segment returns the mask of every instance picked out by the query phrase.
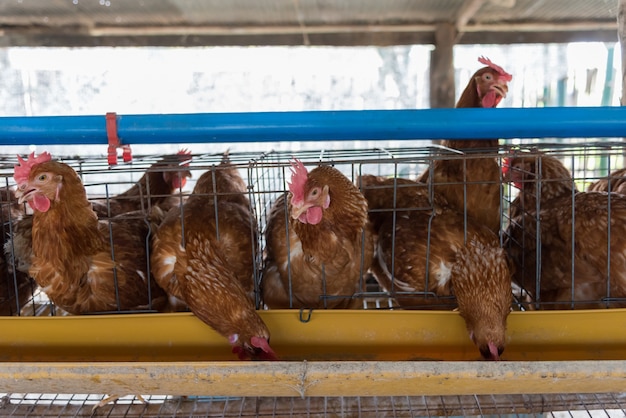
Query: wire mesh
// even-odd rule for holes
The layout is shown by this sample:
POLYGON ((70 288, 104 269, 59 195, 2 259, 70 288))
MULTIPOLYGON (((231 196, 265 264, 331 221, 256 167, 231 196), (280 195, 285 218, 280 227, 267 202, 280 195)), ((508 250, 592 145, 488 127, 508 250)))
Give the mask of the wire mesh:
POLYGON ((597 189, 594 184, 604 181, 606 187, 621 181, 621 170, 624 166, 624 143, 588 143, 583 145, 567 144, 554 144, 549 147, 522 147, 513 151, 509 177, 524 180, 508 183, 504 205, 504 224, 502 232, 505 248, 516 263, 515 280, 532 303, 525 306, 531 309, 572 309, 625 307, 626 298, 620 287, 621 277, 614 271, 624 251, 619 240, 623 197, 619 190, 597 189), (552 163, 552 159, 559 161, 561 165, 552 163))
MULTIPOLYGON (((304 416, 478 416, 493 415, 592 416, 625 417, 626 395, 619 393, 604 394, 483 395, 478 396, 406 397, 234 398, 213 397, 201 398, 187 398, 164 396, 146 396, 147 403, 126 397, 99 408, 94 416, 207 416, 272 416, 281 417, 304 416)), ((230 158, 245 179, 252 208, 260 233, 255 248, 254 266, 258 308, 263 307, 259 289, 262 278, 265 242, 264 234, 270 208, 278 196, 287 194, 290 158, 297 157, 310 167, 320 163, 333 165, 355 183, 363 173, 416 180, 421 173, 432 169, 434 162, 443 159, 467 159, 467 155, 433 146, 415 148, 344 150, 306 150, 295 152, 233 153, 230 158)), ((593 142, 589 143, 541 143, 541 151, 560 160, 572 174, 572 182, 581 190, 586 190, 590 184, 624 166, 624 144, 620 142, 593 142)), ((60 159, 75 168, 84 182, 88 195, 95 200, 112 196, 130 188, 162 155, 135 156, 131 163, 109 168, 104 157, 81 158, 65 155, 60 159)), ((3 394, 0 412, 3 416, 84 416, 92 414, 92 409, 106 395, 18 394, 3 394)), ((18 277, 16 266, 10 258, 3 268, 6 278, 0 287, 0 313, 4 315, 49 316, 67 314, 47 299, 45 293, 30 280, 18 277)), ((401 309, 394 301, 394 294, 384 289, 363 270, 364 291, 349 297, 362 299, 364 309, 401 309)), ((188 167, 192 175, 181 197, 186 196, 202 173, 218 165, 224 155, 218 154, 193 155, 188 167)), ((505 183, 502 194, 503 228, 511 222, 509 212, 518 190, 505 183)), ((536 286, 523 289, 532 302, 518 300, 515 309, 542 309, 542 301, 536 286)), ((2 208, 3 234, 10 237, 15 219, 7 209, 15 202, 3 193, 2 208)), ((536 150, 536 144, 504 146, 496 158, 500 161, 512 152, 533 154, 536 150)), ((13 187, 12 168, 16 161, 5 157, 0 165, 2 185, 13 187)), ((448 309, 455 306, 449 297, 441 297, 437 308, 448 309)), ((494 158, 493 154, 474 153, 471 158, 494 158)), ((610 293, 602 299, 616 300, 610 293)), ((26 206, 22 211, 31 213, 26 206)))
POLYGON ((145 396, 143 400, 133 397, 124 397, 93 410, 107 395, 14 394, 2 394, 0 409, 1 416, 58 417, 95 416, 112 417, 356 417, 434 417, 479 416, 606 417, 622 417, 626 415, 626 393, 574 394, 494 395, 389 397, 385 396, 359 397, 261 397, 177 397, 153 395, 145 396))
MULTIPOLYGON (((440 160, 491 159, 495 154, 476 152, 468 154, 437 146, 360 149, 314 149, 291 152, 279 151, 230 153, 229 157, 246 182, 251 207, 259 229, 258 240, 255 244, 254 272, 257 308, 262 308, 263 302, 260 293, 264 260, 266 226, 270 209, 279 196, 288 194, 290 160, 297 157, 310 168, 320 164, 329 164, 338 169, 355 184, 363 174, 415 180, 423 173, 432 171, 434 163, 440 160)), ((542 153, 558 158, 572 174, 572 183, 580 190, 586 190, 592 183, 625 166, 624 143, 598 140, 591 142, 571 141, 567 142, 511 144, 504 145, 495 156, 499 163, 510 153, 534 155, 539 147, 542 153)), ((130 188, 147 172, 154 171, 153 165, 162 159, 162 155, 134 156, 131 162, 109 167, 105 157, 54 156, 75 169, 80 176, 90 199, 109 202, 110 198, 130 188)), ((46 295, 25 275, 20 275, 14 260, 9 257, 3 268, 5 279, 0 287, 0 314, 44 316, 67 314, 48 301, 46 295)), ((383 289, 368 271, 361 271, 361 291, 345 297, 360 299, 364 309, 399 309, 393 298, 401 293, 389 289, 383 289)), ((3 156, 0 160, 0 182, 3 186, 1 219, 5 238, 13 234, 17 216, 15 211, 16 203, 7 190, 14 188, 13 173, 14 158, 3 156)), ((202 173, 217 166, 223 158, 223 153, 193 155, 183 162, 191 174, 185 189, 177 190, 178 202, 182 203, 202 173)), ((524 244, 510 239, 506 234, 506 228, 511 222, 510 210, 519 190, 505 182, 502 191, 502 223, 504 232, 500 239, 510 246, 520 246, 524 244)), ((541 309, 539 284, 535 286, 520 286, 514 309, 541 309), (534 297, 533 305, 527 302, 534 297)), ((434 307, 444 309, 454 308, 454 300, 449 296, 439 296, 425 290, 412 293, 438 300, 434 307)), ((152 195, 148 184, 146 204, 142 208, 145 216, 150 210, 152 195)), ((623 300, 608 292, 602 299, 614 304, 623 300)), ((21 205, 19 212, 29 214, 33 211, 26 205, 21 205)), ((176 172, 176 166, 159 169, 164 172, 176 172)), ((394 185, 394 195, 400 193, 402 185, 394 185)), ((145 252, 150 253, 150 242, 146 242, 145 252)), ((430 206, 410 210, 433 210, 430 206)))

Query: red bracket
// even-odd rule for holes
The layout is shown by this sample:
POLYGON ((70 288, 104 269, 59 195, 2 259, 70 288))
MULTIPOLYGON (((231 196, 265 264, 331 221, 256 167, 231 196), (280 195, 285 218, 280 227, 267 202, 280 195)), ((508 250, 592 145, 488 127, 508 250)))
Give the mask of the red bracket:
POLYGON ((132 160, 132 154, 130 146, 129 144, 122 145, 118 135, 117 114, 114 112, 108 112, 106 115, 106 130, 108 141, 108 165, 115 165, 118 163, 117 156, 117 148, 122 148, 122 156, 124 162, 128 162, 132 160))

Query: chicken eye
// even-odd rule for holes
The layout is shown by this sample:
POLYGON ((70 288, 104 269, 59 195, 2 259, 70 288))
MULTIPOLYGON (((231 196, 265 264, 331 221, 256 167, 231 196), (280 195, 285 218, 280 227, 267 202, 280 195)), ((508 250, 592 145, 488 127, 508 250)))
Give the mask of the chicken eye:
POLYGON ((316 197, 319 193, 319 188, 315 188, 310 192, 310 196, 312 197, 316 197))
POLYGON ((493 75, 489 73, 485 73, 483 76, 483 79, 486 81, 491 81, 493 79, 493 75))
POLYGON ((39 174, 38 180, 41 181, 45 181, 47 179, 47 175, 45 174, 41 174, 40 176, 39 174))

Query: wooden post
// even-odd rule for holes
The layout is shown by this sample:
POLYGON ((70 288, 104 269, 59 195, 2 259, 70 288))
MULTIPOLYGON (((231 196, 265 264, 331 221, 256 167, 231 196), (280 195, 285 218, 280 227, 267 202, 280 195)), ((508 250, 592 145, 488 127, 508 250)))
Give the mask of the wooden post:
MULTIPOLYGON (((620 104, 625 107, 626 103, 626 0, 618 0, 618 37, 620 42, 621 54, 621 63, 622 85, 622 91, 620 100, 620 104)), ((623 158, 624 165, 626 165, 626 153, 623 158)), ((623 141, 626 141, 626 138, 623 138, 623 141)))
POLYGON ((456 34, 456 29, 454 24, 439 24, 435 33, 435 49, 431 52, 430 73, 430 108, 451 108, 455 106, 455 78, 453 58, 453 50, 456 34))
MULTIPOLYGON (((451 108, 455 106, 455 77, 453 57, 453 49, 457 32, 454 24, 439 24, 435 32, 435 49, 431 52, 430 67, 430 108, 451 108)), ((441 140, 435 138, 432 142, 435 144, 440 144, 441 140)))
POLYGON ((621 52, 622 74, 622 92, 620 102, 622 106, 626 105, 626 0, 618 0, 618 36, 620 43, 621 52))

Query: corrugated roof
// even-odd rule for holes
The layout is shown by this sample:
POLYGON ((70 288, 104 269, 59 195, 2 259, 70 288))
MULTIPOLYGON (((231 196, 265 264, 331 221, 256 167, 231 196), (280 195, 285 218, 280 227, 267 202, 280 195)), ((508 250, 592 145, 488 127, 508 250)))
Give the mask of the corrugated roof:
POLYGON ((434 43, 434 31, 438 25, 453 24, 460 33, 459 43, 561 42, 573 40, 617 40, 617 0, 284 0, 0 0, 0 46, 146 45, 299 45, 304 44, 359 45, 421 44, 434 43))

